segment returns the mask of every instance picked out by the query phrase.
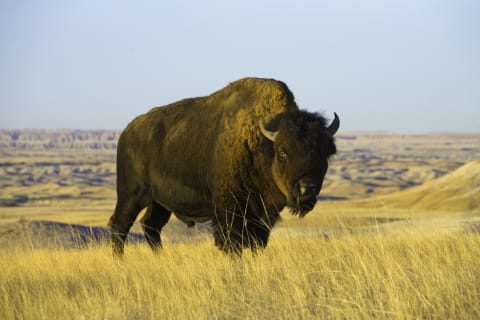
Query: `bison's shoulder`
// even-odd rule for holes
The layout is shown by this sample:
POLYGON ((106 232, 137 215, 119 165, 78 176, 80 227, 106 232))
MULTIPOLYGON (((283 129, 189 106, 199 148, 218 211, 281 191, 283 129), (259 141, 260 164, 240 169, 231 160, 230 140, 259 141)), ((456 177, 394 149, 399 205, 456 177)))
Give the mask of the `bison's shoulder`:
POLYGON ((249 78, 244 78, 231 83, 227 86, 209 96, 207 100, 215 108, 220 108, 223 112, 230 113, 235 113, 241 110, 251 113, 254 117, 263 117, 269 114, 277 114, 287 111, 298 110, 293 94, 284 83, 273 79, 249 78))

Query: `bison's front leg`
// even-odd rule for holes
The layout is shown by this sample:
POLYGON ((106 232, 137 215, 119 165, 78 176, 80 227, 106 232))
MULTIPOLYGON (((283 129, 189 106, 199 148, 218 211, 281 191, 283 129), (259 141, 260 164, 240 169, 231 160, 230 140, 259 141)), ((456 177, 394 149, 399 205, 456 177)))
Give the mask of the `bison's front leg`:
POLYGON ((247 246, 253 251, 265 248, 267 245, 272 228, 280 218, 278 211, 273 207, 267 207, 261 198, 260 201, 250 201, 249 206, 249 213, 246 224, 247 246))
POLYGON ((242 249, 244 241, 243 236, 243 223, 240 215, 235 214, 235 210, 230 211, 226 210, 218 211, 213 221, 213 227, 215 242, 215 244, 219 249, 228 254, 236 255, 240 256, 242 253, 242 249))
POLYGON ((258 249, 264 249, 267 245, 268 241, 271 231, 272 226, 261 220, 257 219, 250 219, 247 224, 247 231, 246 233, 247 237, 247 241, 246 245, 253 251, 255 251, 258 249))

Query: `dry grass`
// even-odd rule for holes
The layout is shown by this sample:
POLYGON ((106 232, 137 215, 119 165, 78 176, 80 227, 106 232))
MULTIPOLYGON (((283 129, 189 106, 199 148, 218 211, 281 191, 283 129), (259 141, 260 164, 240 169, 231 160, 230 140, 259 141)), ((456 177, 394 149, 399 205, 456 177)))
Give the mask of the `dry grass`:
POLYGON ((248 252, 240 259, 232 259, 217 251, 210 241, 201 240, 193 244, 170 244, 156 256, 144 245, 129 246, 123 262, 112 259, 109 246, 97 246, 84 250, 1 250, 0 255, 0 313, 4 319, 225 319, 392 318, 478 319, 480 314, 480 237, 478 233, 433 232, 427 234, 406 232, 395 236, 372 233, 365 235, 346 235, 325 239, 315 234, 278 234, 273 237, 268 249, 254 257, 248 252))

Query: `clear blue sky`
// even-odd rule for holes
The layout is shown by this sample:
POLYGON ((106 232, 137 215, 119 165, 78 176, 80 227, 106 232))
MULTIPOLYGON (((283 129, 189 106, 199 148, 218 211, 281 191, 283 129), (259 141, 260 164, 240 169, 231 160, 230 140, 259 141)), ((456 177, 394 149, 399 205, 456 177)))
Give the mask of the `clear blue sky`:
POLYGON ((241 77, 252 76, 275 78, 286 82, 294 93, 300 108, 323 112, 330 117, 335 110, 342 117, 342 131, 381 130, 397 132, 459 131, 480 132, 480 0, 466 0, 331 0, 293 1, 271 0, 136 1, 0 0, 0 128, 69 128, 122 129, 132 118, 153 106, 166 104, 183 98, 206 95, 241 77))

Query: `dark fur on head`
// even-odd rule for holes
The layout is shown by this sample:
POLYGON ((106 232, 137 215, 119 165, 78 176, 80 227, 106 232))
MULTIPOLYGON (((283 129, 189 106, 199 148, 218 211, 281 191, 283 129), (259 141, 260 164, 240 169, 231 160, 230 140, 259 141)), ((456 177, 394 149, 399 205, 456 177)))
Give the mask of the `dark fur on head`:
POLYGON ((286 203, 293 214, 297 214, 302 217, 311 210, 316 202, 316 196, 319 192, 328 166, 328 158, 336 152, 334 138, 327 133, 327 120, 319 114, 299 110, 278 115, 267 125, 268 130, 277 134, 273 142, 265 139, 263 145, 266 155, 272 159, 271 166, 273 176, 278 188, 286 198, 286 203))

